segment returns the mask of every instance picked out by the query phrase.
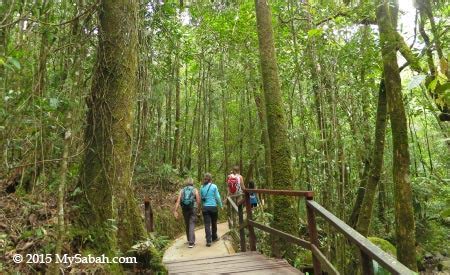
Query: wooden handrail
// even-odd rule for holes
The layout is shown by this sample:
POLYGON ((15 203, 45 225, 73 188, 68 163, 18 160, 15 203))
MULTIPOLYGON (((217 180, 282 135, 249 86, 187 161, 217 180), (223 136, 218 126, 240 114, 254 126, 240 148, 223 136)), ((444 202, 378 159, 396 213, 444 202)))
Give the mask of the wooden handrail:
MULTIPOLYGON (((239 225, 242 252, 246 250, 245 235, 242 228, 246 227, 249 233, 250 250, 256 251, 256 240, 254 228, 256 228, 285 239, 311 251, 313 259, 314 274, 322 274, 322 269, 330 274, 340 274, 337 270, 319 249, 319 244, 315 214, 316 212, 354 244, 359 248, 364 260, 369 261, 375 260, 384 268, 394 274, 416 274, 390 255, 382 250, 337 217, 313 200, 314 193, 310 191, 280 190, 258 189, 244 189, 244 198, 236 203, 234 199, 241 196, 243 194, 238 194, 228 197, 227 199, 232 209, 238 212, 240 216, 239 225), (304 240, 295 236, 265 225, 255 222, 252 217, 252 210, 250 202, 250 193, 301 197, 305 197, 306 201, 309 241, 304 240), (247 216, 245 221, 243 218, 242 204, 245 202, 247 216)), ((366 265, 365 271, 371 271, 367 274, 372 274, 374 270, 370 270, 366 265)))
POLYGON ((259 229, 277 236, 285 239, 302 247, 309 250, 311 249, 311 243, 305 240, 299 238, 290 234, 286 233, 276 229, 256 222, 252 220, 248 220, 247 222, 254 226, 254 227, 259 229))
POLYGON ((240 199, 242 200, 237 201, 237 205, 239 205, 237 206, 245 204, 245 198, 240 199))
POLYGON ((230 204, 235 211, 236 212, 238 212, 238 207, 231 197, 228 197, 227 199, 229 204, 230 204))
POLYGON ((263 189, 243 189, 244 192, 247 193, 270 194, 268 195, 279 195, 292 196, 301 197, 312 198, 314 194, 312 191, 305 191, 285 190, 281 190, 263 189))
POLYGON ((409 269, 389 254, 385 252, 377 246, 372 243, 362 235, 351 227, 335 216, 315 201, 309 200, 306 204, 331 224, 341 233, 344 235, 362 251, 376 261, 382 266, 390 272, 394 274, 414 274, 414 272, 409 269))
POLYGON ((320 262, 323 269, 331 275, 332 274, 336 274, 336 275, 340 274, 336 269, 329 261, 326 257, 320 250, 319 248, 312 244, 311 245, 311 250, 313 254, 320 262))
POLYGON ((235 198, 239 197, 244 196, 244 193, 239 193, 235 194, 228 196, 230 198, 235 198))

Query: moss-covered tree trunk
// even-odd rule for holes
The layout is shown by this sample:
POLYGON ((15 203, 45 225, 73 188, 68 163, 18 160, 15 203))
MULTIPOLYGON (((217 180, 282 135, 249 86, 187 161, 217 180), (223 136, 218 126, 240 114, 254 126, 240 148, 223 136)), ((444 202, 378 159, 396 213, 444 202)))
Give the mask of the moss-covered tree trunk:
POLYGON ((99 43, 97 55, 97 61, 93 78, 91 94, 87 100, 88 110, 85 134, 86 152, 80 176, 80 183, 83 194, 81 197, 82 203, 79 220, 79 224, 92 237, 92 241, 89 245, 100 254, 116 254, 115 249, 128 250, 133 243, 145 236, 144 228, 134 196, 133 188, 131 184, 131 150, 133 127, 133 114, 137 77, 137 15, 138 1, 121 0, 111 1, 103 0, 100 5, 99 16, 99 43))
POLYGON ((372 157, 371 166, 365 190, 363 199, 357 221, 356 228, 362 235, 367 236, 369 232, 370 225, 377 186, 380 180, 383 164, 385 137, 387 117, 387 102, 385 85, 383 79, 380 83, 377 111, 376 117, 375 136, 372 157))
POLYGON ((395 26, 396 18, 390 18, 397 15, 390 11, 389 0, 380 1, 377 10, 377 22, 379 27, 380 37, 380 44, 382 53, 385 84, 388 102, 392 133, 393 143, 393 171, 395 207, 396 231, 398 260, 413 270, 417 270, 415 243, 415 230, 414 213, 412 203, 412 193, 409 175, 409 165, 410 159, 409 155, 407 130, 407 122, 402 95, 401 81, 399 69, 397 61, 397 47, 395 26))
MULTIPOLYGON (((290 148, 288 140, 287 126, 285 116, 285 109, 283 104, 279 81, 271 18, 271 14, 270 9, 266 0, 255 0, 257 25, 261 68, 266 109, 267 122, 270 144, 270 150, 273 184, 273 189, 292 189, 293 183, 290 148)), ((273 226, 286 232, 295 233, 297 226, 297 216, 294 201, 286 197, 278 196, 274 198, 273 219, 273 226)), ((286 241, 274 237, 273 242, 273 256, 280 257, 284 254, 286 258, 292 260, 293 251, 286 241)))
POLYGON ((261 140, 264 145, 265 171, 265 185, 263 188, 271 189, 273 180, 272 175, 272 170, 270 152, 270 141, 268 132, 267 127, 267 123, 266 119, 267 119, 264 100, 264 97, 261 96, 260 93, 255 93, 255 102, 258 109, 258 116, 260 123, 261 127, 261 140))

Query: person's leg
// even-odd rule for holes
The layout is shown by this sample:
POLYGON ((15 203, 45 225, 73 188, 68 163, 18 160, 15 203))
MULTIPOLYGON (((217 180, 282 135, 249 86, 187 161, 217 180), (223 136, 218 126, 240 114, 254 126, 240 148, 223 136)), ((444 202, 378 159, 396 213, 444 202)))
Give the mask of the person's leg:
POLYGON ((211 243, 212 239, 211 234, 211 222, 212 222, 211 218, 211 214, 209 210, 206 206, 205 209, 203 211, 204 222, 205 228, 205 233, 207 244, 210 243, 211 243))
POLYGON ((189 225, 189 243, 191 244, 195 244, 195 230, 196 214, 194 209, 193 208, 190 212, 189 225))
POLYGON ((216 208, 211 212, 211 216, 212 232, 212 240, 214 241, 218 239, 217 232, 217 227, 218 213, 218 209, 216 208))
POLYGON ((189 211, 187 211, 183 209, 182 213, 183 213, 184 222, 185 226, 185 230, 188 243, 190 239, 189 236, 189 220, 190 218, 189 211))

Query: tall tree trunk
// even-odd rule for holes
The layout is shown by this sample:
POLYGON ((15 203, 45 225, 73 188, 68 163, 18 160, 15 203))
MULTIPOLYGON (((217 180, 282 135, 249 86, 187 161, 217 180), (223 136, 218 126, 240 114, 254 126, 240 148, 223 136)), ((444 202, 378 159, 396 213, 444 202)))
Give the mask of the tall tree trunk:
POLYGON ((188 88, 188 60, 185 60, 185 81, 184 79, 185 94, 184 98, 185 102, 184 113, 183 132, 182 142, 181 144, 180 153, 179 160, 180 158, 179 165, 179 170, 183 175, 185 171, 185 165, 184 160, 185 162, 185 157, 184 153, 187 146, 187 141, 188 136, 187 135, 188 131, 187 124, 189 117, 190 95, 189 97, 191 89, 188 88))
POLYGON ((364 196, 359 213, 356 228, 363 236, 368 236, 373 207, 378 183, 379 183, 382 170, 384 151, 385 137, 387 118, 387 102, 385 85, 383 79, 380 83, 377 112, 376 119, 375 135, 370 172, 365 189, 364 196))
MULTIPOLYGON (((323 179, 320 174, 316 176, 319 178, 318 182, 321 182, 321 196, 320 198, 324 206, 329 207, 332 193, 331 193, 334 179, 333 178, 331 155, 329 136, 327 132, 328 130, 328 125, 326 120, 325 111, 323 100, 323 95, 326 89, 321 76, 322 73, 315 47, 316 47, 314 38, 308 40, 306 47, 306 54, 311 77, 313 84, 314 106, 317 118, 317 122, 320 135, 319 139, 321 155, 320 157, 324 159, 319 159, 319 167, 322 172, 323 179)), ((306 32, 314 28, 313 22, 308 1, 303 2, 304 9, 307 19, 306 32)))
MULTIPOLYGON (((64 201, 66 185, 66 181, 68 168, 68 159, 70 147, 71 132, 69 127, 64 134, 64 138, 63 153, 61 165, 60 176, 60 181, 58 187, 58 204, 57 235, 57 239, 54 251, 55 255, 61 255, 64 238, 65 227, 64 220, 64 201)), ((55 261, 50 267, 51 273, 55 274, 59 274, 59 264, 55 261)), ((67 115, 67 118, 70 122, 71 116, 70 111, 67 115)))
MULTIPOLYGON (((225 181, 226 178, 229 172, 230 164, 229 165, 229 160, 228 129, 228 120, 227 101, 226 91, 222 87, 221 92, 222 117, 223 123, 223 139, 224 161, 224 176, 223 180, 225 181)), ((222 83, 225 84, 224 60, 224 54, 222 53, 219 66, 220 66, 220 71, 222 79, 222 83)))
POLYGON ((206 171, 210 172, 212 168, 211 166, 212 158, 211 137, 212 117, 213 112, 212 108, 211 91, 211 77, 209 77, 208 80, 208 87, 206 95, 207 96, 207 100, 206 100, 208 108, 204 110, 207 112, 207 122, 206 137, 207 153, 205 154, 206 162, 206 171))
POLYGON ((97 62, 94 74, 91 93, 88 102, 87 127, 85 133, 86 152, 80 176, 80 183, 83 194, 81 198, 82 206, 78 220, 79 225, 88 231, 94 241, 89 244, 96 253, 115 256, 117 249, 126 252, 134 242, 143 238, 145 233, 140 213, 134 198, 134 192, 131 182, 131 164, 133 124, 133 107, 135 103, 135 94, 137 83, 137 17, 138 1, 123 0, 111 1, 103 0, 100 5, 99 14, 100 23, 99 30, 99 44, 97 54, 97 62))
POLYGON ((194 104, 195 105, 194 112, 192 120, 191 130, 190 135, 187 153, 186 156, 186 162, 185 160, 187 171, 191 170, 192 166, 192 148, 194 137, 194 132, 197 124, 197 129, 198 131, 198 126, 200 122, 199 114, 200 104, 200 93, 201 83, 200 79, 201 75, 201 63, 200 65, 199 74, 199 78, 197 90, 197 96, 196 100, 194 104))
POLYGON ((205 108, 204 95, 203 97, 204 92, 205 74, 206 68, 205 63, 201 70, 201 78, 199 79, 198 100, 198 117, 196 127, 197 133, 197 180, 200 181, 202 180, 203 157, 204 151, 204 137, 203 133, 204 125, 205 111, 204 106, 205 108))
POLYGON ((433 17, 432 5, 430 0, 415 0, 421 15, 421 21, 425 20, 425 14, 430 21, 431 31, 434 37, 433 41, 435 45, 435 49, 438 55, 441 72, 449 78, 450 78, 450 71, 448 67, 448 61, 446 56, 442 49, 441 41, 439 31, 437 28, 434 16, 433 17))
MULTIPOLYGON (((46 143, 46 128, 44 124, 44 118, 41 103, 46 88, 47 68, 47 62, 51 45, 49 42, 49 27, 45 24, 41 23, 39 29, 41 33, 39 51, 36 70, 35 68, 33 87, 33 101, 37 100, 32 104, 40 107, 36 109, 36 114, 39 118, 39 123, 36 128, 40 136, 36 136, 34 155, 35 164, 32 173, 32 180, 27 182, 24 187, 27 192, 32 192, 39 178, 45 176, 45 161, 47 154, 47 150, 49 143, 46 143)), ((39 10, 40 20, 48 22, 51 11, 51 4, 47 0, 43 0, 39 10)))
POLYGON ((176 60, 175 77, 176 84, 175 107, 176 108, 175 113, 175 127, 174 140, 172 156, 172 167, 175 168, 177 167, 177 163, 179 152, 178 153, 178 148, 180 141, 180 130, 181 126, 180 115, 180 69, 179 60, 177 56, 176 60))
MULTIPOLYGON (((279 81, 276 55, 275 51, 270 9, 266 0, 255 0, 258 37, 262 77, 265 100, 268 129, 270 144, 270 150, 274 189, 292 189, 293 185, 293 180, 291 162, 291 157, 288 139, 287 127, 279 81)), ((298 217, 295 210, 295 204, 293 200, 285 197, 278 196, 274 198, 274 205, 276 205, 273 210, 273 226, 283 231, 295 234, 298 217)), ((272 241, 273 247, 272 255, 280 257, 284 254, 287 259, 293 260, 294 252, 291 245, 284 240, 275 237, 272 241)))
POLYGON ((172 95, 173 83, 175 79, 175 70, 174 66, 171 64, 167 66, 173 67, 171 69, 171 78, 170 76, 171 81, 167 84, 167 91, 165 111, 165 135, 164 154, 164 158, 163 162, 165 163, 169 163, 171 162, 172 136, 172 95))
MULTIPOLYGON (((355 145, 358 146, 357 151, 358 152, 357 157, 363 166, 362 168, 363 172, 359 175, 359 186, 357 190, 357 195, 349 220, 348 224, 356 229, 356 225, 364 196, 365 191, 365 187, 367 184, 370 171, 372 158, 371 154, 372 150, 372 142, 370 134, 370 119, 369 121, 371 105, 369 98, 371 98, 364 95, 372 92, 369 85, 371 84, 372 80, 366 78, 367 68, 363 61, 360 66, 359 73, 360 78, 358 84, 360 90, 363 96, 359 97, 361 101, 357 106, 360 107, 360 111, 363 119, 361 120, 354 119, 353 116, 349 116, 350 127, 354 136, 362 136, 362 142, 358 140, 355 145)), ((360 30, 362 33, 360 44, 360 50, 362 60, 369 58, 367 51, 368 48, 372 46, 370 37, 372 36, 370 26, 368 25, 363 25, 360 30)), ((358 165, 358 170, 362 169, 358 165)))
POLYGON ((384 77, 390 115, 393 145, 393 170, 395 209, 397 248, 398 260, 413 270, 417 270, 415 242, 415 231, 414 212, 412 202, 412 193, 409 175, 409 166, 410 160, 408 146, 408 135, 407 122, 402 95, 401 80, 396 54, 397 44, 395 25, 397 14, 390 11, 389 0, 380 1, 377 10, 377 21, 380 33, 380 42, 383 60, 384 77))
MULTIPOLYGON (((440 65, 441 72, 446 75, 449 80, 450 78, 450 71, 448 67, 448 61, 442 52, 441 43, 438 30, 436 29, 435 20, 432 12, 432 8, 431 4, 429 0, 415 0, 420 15, 419 26, 419 31, 423 39, 426 46, 425 50, 427 57, 427 61, 430 73, 425 82, 428 87, 431 82, 435 79, 437 75, 437 71, 434 62, 432 48, 433 50, 432 42, 429 37, 425 31, 425 25, 427 18, 430 20, 431 30, 433 35, 435 47, 434 47, 437 52, 439 60, 438 64, 440 65)), ((450 112, 448 104, 441 105, 442 102, 438 103, 437 100, 440 96, 435 89, 435 90, 428 89, 428 91, 435 101, 437 108, 442 112, 439 116, 440 121, 446 121, 450 120, 450 112)))
MULTIPOLYGON (((260 124, 261 132, 261 141, 264 146, 264 160, 265 166, 264 164, 265 178, 265 185, 261 188, 273 189, 273 181, 271 160, 270 151, 270 141, 268 132, 267 127, 267 118, 265 108, 266 108, 264 100, 264 96, 261 96, 261 93, 255 92, 255 102, 257 107, 260 124)), ((271 212, 273 211, 272 206, 272 200, 270 196, 267 197, 268 208, 271 212)))

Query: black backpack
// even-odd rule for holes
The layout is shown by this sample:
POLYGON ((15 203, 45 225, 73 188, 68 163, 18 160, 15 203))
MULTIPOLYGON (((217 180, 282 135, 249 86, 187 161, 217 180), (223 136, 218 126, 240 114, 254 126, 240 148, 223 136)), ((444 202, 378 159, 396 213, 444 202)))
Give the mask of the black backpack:
POLYGON ((181 207, 184 209, 190 209, 194 208, 195 196, 194 190, 195 190, 193 186, 187 186, 182 189, 181 203, 181 207))

